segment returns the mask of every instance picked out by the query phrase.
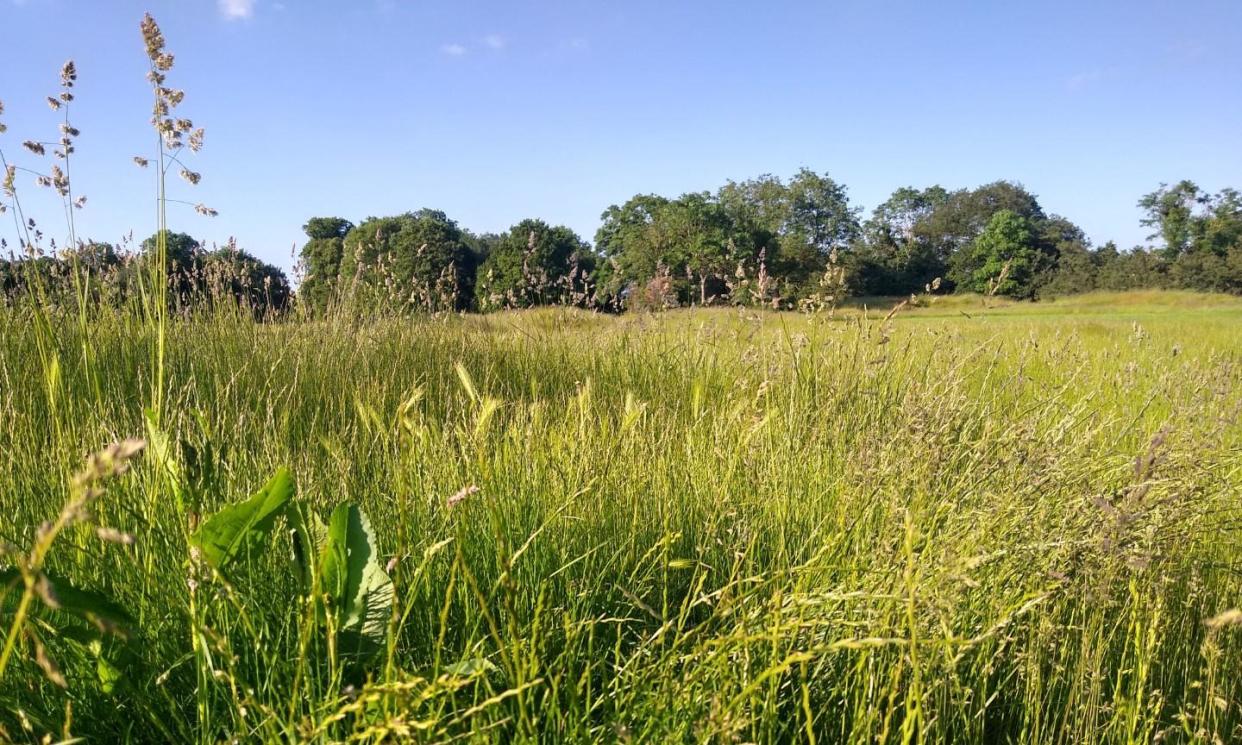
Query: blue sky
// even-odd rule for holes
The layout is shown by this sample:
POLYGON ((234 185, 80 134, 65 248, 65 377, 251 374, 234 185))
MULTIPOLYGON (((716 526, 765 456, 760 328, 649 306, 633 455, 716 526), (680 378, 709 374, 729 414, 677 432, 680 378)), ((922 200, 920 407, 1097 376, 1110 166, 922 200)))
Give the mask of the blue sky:
MULTIPOLYGON (((1236 0, 1145 0, 1037 3, 864 0, 825 2, 432 2, 428 0, 0 0, 0 93, 9 130, 0 144, 10 156, 26 138, 54 139, 57 118, 42 101, 56 89, 60 64, 71 56, 80 70, 73 119, 82 132, 71 166, 75 189, 90 199, 78 216, 79 234, 106 240, 153 231, 152 174, 130 164, 133 154, 150 155, 153 144, 138 22, 146 9, 156 16, 178 61, 169 81, 188 92, 180 112, 207 129, 206 149, 191 162, 205 177, 194 189, 177 181, 171 195, 218 208, 215 220, 174 208, 171 227, 217 243, 235 235, 241 246, 286 268, 307 217, 335 214, 352 219, 435 206, 475 231, 499 231, 530 215, 565 224, 592 239, 603 209, 642 191, 676 195, 766 173, 788 176, 802 166, 831 173, 868 212, 899 185, 969 187, 1004 177, 1022 182, 1052 211, 1078 222, 1094 241, 1143 242, 1136 200, 1161 182, 1190 178, 1209 190, 1242 185, 1242 4, 1236 0)), ((55 202, 29 200, 51 236, 65 233, 55 202)))

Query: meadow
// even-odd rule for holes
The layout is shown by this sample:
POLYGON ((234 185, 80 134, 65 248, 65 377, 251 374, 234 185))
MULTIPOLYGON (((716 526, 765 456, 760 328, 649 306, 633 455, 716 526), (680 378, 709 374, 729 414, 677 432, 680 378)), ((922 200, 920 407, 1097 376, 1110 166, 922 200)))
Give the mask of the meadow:
POLYGON ((169 320, 162 335, 136 312, 103 309, 90 319, 36 313, 24 304, 0 310, 0 526, 10 569, 0 590, 0 741, 179 742, 799 742, 1224 743, 1242 739, 1242 532, 1242 301, 1219 296, 1152 292, 1027 303, 955 297, 897 311, 856 307, 814 315, 720 308, 611 316, 566 308, 402 318, 259 321, 225 311, 169 320), (267 485, 244 522, 237 506, 267 485))

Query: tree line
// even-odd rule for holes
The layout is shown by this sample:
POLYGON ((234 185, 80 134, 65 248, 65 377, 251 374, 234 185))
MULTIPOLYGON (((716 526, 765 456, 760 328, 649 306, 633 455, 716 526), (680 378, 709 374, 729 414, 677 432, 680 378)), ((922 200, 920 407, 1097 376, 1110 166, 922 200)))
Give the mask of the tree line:
MULTIPOLYGON (((38 302, 65 306, 80 301, 92 305, 122 306, 128 303, 138 304, 150 278, 149 265, 156 253, 157 235, 151 235, 134 252, 107 242, 85 241, 75 248, 0 260, 0 300, 12 301, 33 295, 38 302)), ((282 270, 257 258, 231 242, 223 247, 211 248, 185 233, 169 232, 166 238, 166 275, 169 303, 173 310, 186 312, 223 303, 263 316, 288 310, 294 300, 294 291, 282 270)))
MULTIPOLYGON (((604 211, 592 245, 567 227, 527 218, 500 234, 470 232, 439 210, 426 209, 354 223, 339 217, 312 217, 303 227, 308 239, 300 251, 296 294, 283 272, 233 245, 209 251, 187 234, 169 234, 167 269, 173 302, 184 308, 225 299, 265 312, 285 310, 296 300, 308 313, 321 314, 337 308, 435 312, 569 305, 610 311, 695 305, 740 304, 790 309, 822 307, 850 296, 900 296, 928 292, 968 292, 1031 299, 1100 290, 1175 288, 1242 294, 1242 195, 1231 187, 1212 194, 1189 181, 1162 186, 1138 200, 1153 245, 1122 251, 1112 241, 1095 247, 1072 220, 1045 211, 1035 196, 1017 182, 998 181, 970 189, 901 187, 867 215, 850 201, 846 187, 825 174, 802 169, 787 180, 768 175, 674 198, 642 193, 604 211)), ((135 253, 93 241, 57 255, 0 260, 0 291, 11 297, 34 283, 51 293, 71 287, 70 277, 87 275, 95 299, 123 299, 137 291, 139 266, 155 245, 154 235, 135 253)))
POLYGON ((642 193, 603 212, 593 246, 568 228, 529 218, 500 234, 473 234, 440 212, 426 209, 390 218, 370 218, 357 225, 341 218, 314 218, 305 225, 308 240, 300 256, 305 276, 298 297, 312 309, 362 302, 429 310, 487 310, 549 304, 567 304, 613 310, 730 303, 795 309, 851 296, 900 296, 925 292, 972 292, 1028 299, 1106 289, 1177 288, 1242 294, 1242 200, 1233 188, 1210 194, 1189 181, 1161 186, 1138 201, 1155 245, 1122 251, 1112 242, 1094 247, 1081 228, 1065 217, 1046 212, 1035 196, 1019 184, 1001 180, 972 189, 900 188, 867 216, 850 202, 846 187, 826 175, 803 169, 787 180, 768 175, 674 198, 642 193))

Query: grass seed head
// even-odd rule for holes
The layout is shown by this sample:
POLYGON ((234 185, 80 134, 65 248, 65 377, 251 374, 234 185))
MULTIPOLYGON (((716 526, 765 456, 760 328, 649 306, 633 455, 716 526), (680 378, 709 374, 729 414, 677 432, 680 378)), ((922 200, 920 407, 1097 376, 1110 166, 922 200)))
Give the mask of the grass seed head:
POLYGON ((129 533, 123 532, 109 527, 101 526, 96 528, 96 534, 99 539, 107 542, 130 546, 134 545, 136 539, 134 535, 129 533))
POLYGON ((446 507, 452 508, 463 502, 472 495, 480 491, 479 487, 474 484, 464 487, 454 494, 446 499, 446 507))
POLYGON ((1206 626, 1211 629, 1220 629, 1229 626, 1242 625, 1242 609, 1238 608, 1234 608, 1225 611, 1205 621, 1206 626))
POLYGON ((150 61, 154 62, 162 55, 165 44, 165 40, 158 25, 152 16, 147 12, 141 22, 140 27, 146 49, 146 53, 150 61))

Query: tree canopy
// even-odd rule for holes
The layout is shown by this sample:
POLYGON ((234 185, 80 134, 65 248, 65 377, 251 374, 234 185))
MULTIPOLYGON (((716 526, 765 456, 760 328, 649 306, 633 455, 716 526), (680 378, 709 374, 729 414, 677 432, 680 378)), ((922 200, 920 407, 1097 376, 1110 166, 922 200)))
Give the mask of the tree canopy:
POLYGON ((303 228, 310 239, 300 253, 307 278, 304 282, 304 299, 311 307, 322 310, 334 301, 363 302, 371 306, 428 311, 463 309, 469 305, 475 272, 475 257, 462 230, 442 210, 422 209, 390 217, 371 217, 356 226, 341 218, 311 218, 303 228))
POLYGON ((516 308, 547 304, 585 304, 591 293, 590 278, 595 267, 590 248, 575 232, 565 226, 552 226, 539 219, 526 219, 513 226, 490 245, 488 254, 479 267, 477 281, 476 298, 479 309, 516 308))

